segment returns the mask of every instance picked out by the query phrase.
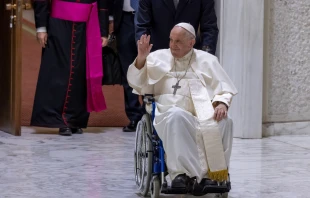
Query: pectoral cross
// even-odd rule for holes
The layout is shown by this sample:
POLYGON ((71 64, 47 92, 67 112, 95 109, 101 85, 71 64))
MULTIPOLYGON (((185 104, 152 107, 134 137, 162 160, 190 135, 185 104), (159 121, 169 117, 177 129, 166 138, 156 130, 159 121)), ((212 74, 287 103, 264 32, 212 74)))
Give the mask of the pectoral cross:
POLYGON ((177 81, 177 83, 171 87, 174 89, 173 94, 174 96, 176 93, 177 89, 180 89, 182 87, 180 86, 179 85, 179 81, 177 81))

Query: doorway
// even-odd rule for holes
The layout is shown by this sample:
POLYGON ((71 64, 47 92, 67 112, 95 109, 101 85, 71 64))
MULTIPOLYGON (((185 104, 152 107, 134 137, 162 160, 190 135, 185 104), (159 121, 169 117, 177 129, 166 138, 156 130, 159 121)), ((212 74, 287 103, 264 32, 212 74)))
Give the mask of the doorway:
POLYGON ((20 119, 21 101, 21 41, 22 13, 22 9, 26 9, 30 6, 29 2, 24 4, 22 0, 3 0, 0 4, 0 25, 1 29, 0 34, 0 62, 1 60, 0 75, 0 130, 17 136, 21 135, 20 119))
MULTIPOLYGON (((4 0, 0 5, 0 9, 5 11, 0 13, 0 26, 3 31, 0 32, 0 56, 1 60, 0 75, 0 126, 0 130, 17 136, 21 135, 23 129, 28 131, 32 112, 33 102, 40 65, 41 53, 41 49, 36 40, 36 31, 34 21, 33 11, 31 8, 30 0, 24 0, 25 5, 19 0, 4 0), (21 9, 16 9, 16 4, 26 9, 22 13, 21 9), (12 27, 10 26, 11 18, 13 22, 12 27)), ((104 86, 103 88, 108 108, 107 110, 99 113, 91 113, 89 124, 90 127, 121 127, 127 125, 128 121, 124 111, 124 107, 123 90, 121 86, 104 86)), ((42 129, 31 129, 31 131, 37 132, 42 129)), ((47 131, 43 129, 41 131, 47 131)))

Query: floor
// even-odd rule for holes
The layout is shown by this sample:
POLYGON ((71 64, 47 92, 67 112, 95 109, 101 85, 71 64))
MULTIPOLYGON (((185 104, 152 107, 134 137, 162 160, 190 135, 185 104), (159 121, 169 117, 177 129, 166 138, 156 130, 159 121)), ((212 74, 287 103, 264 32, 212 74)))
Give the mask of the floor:
MULTIPOLYGON (((23 127, 21 137, 16 137, 0 132, 0 198, 109 198, 137 198, 133 176, 133 159, 134 133, 123 133, 120 128, 90 128, 82 135, 76 135, 69 137, 58 136, 57 131, 23 127)), ((231 162, 231 171, 232 189, 228 197, 233 198, 304 198, 309 197, 308 192, 310 180, 310 136, 280 136, 261 139, 251 140, 234 139, 233 152, 231 162)), ((168 196, 172 198, 190 197, 191 196, 168 196)), ((209 195, 204 197, 213 197, 209 195)))

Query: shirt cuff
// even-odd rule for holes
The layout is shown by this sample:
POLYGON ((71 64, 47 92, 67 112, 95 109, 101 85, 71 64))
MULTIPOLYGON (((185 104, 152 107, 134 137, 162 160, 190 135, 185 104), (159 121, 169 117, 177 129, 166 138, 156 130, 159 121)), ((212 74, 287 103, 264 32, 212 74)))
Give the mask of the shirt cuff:
POLYGON ((46 27, 41 27, 37 28, 37 33, 46 33, 47 31, 46 27))
POLYGON ((113 21, 114 19, 114 17, 113 16, 109 16, 109 21, 113 21))
POLYGON ((130 66, 128 70, 128 74, 134 76, 141 75, 139 74, 143 73, 146 67, 145 65, 143 68, 139 69, 135 66, 136 64, 136 58, 134 61, 130 66))
POLYGON ((212 101, 213 106, 214 105, 219 102, 225 103, 224 104, 228 107, 229 107, 232 99, 232 94, 228 93, 224 93, 226 94, 216 95, 215 96, 212 101))

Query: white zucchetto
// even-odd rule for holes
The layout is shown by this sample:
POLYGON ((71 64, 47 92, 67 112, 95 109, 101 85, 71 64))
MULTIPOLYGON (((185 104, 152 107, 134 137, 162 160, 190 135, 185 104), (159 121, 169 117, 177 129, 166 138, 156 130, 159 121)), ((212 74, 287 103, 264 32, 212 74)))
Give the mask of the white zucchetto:
POLYGON ((179 23, 176 25, 175 26, 181 27, 188 31, 190 33, 195 37, 196 37, 195 30, 193 26, 191 24, 182 22, 183 23, 179 23))

